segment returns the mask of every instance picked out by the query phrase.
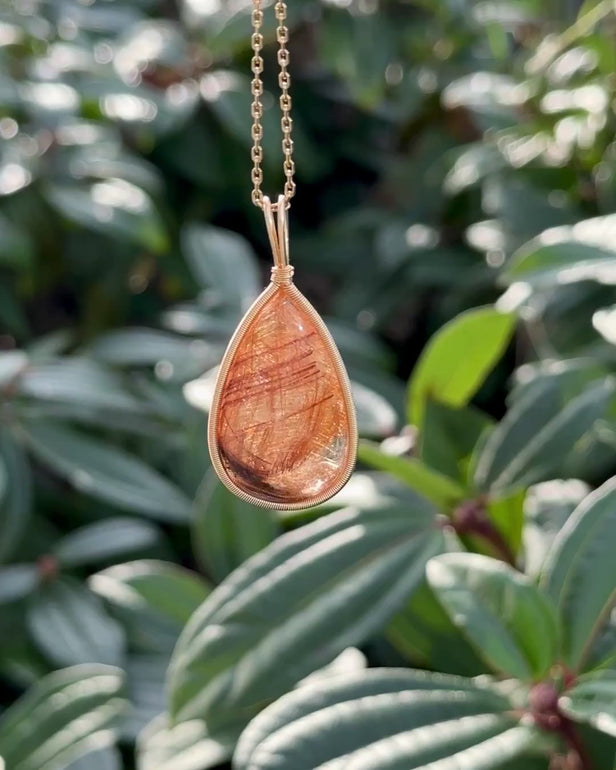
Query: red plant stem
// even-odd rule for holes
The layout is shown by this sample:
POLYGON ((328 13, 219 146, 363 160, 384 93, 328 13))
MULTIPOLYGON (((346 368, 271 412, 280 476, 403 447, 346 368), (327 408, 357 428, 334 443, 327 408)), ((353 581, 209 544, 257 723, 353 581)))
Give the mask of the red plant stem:
POLYGON ((488 521, 477 524, 474 534, 477 534, 490 544, 501 559, 510 565, 515 567, 516 563, 515 556, 509 545, 499 531, 488 521))
POLYGON ((471 500, 464 502, 453 511, 452 524, 458 535, 478 536, 490 544, 499 558, 514 567, 516 560, 514 554, 506 540, 490 520, 486 512, 485 500, 480 498, 475 500, 471 500))
POLYGON ((574 725, 570 720, 561 715, 561 723, 559 731, 566 743, 570 749, 579 761, 579 770, 593 770, 593 764, 575 729, 574 725))

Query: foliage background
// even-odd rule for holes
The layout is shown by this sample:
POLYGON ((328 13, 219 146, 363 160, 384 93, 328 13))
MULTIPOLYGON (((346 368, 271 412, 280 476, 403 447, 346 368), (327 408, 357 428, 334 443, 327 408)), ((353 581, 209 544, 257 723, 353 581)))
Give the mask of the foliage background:
MULTIPOLYGON (((441 550, 466 550, 514 563, 553 601, 588 668, 614 657, 613 628, 608 625, 616 582, 611 556, 598 548, 615 540, 613 489, 601 487, 606 512, 586 558, 589 593, 600 601, 584 618, 564 607, 546 554, 567 546, 556 536, 576 505, 615 473, 616 411, 613 393, 616 264, 615 19, 613 2, 425 0, 289 0, 298 193, 291 209, 292 251, 298 285, 328 320, 351 375, 363 438, 359 469, 340 498, 317 512, 277 516, 239 504, 213 481, 204 437, 214 369, 238 320, 267 278, 270 262, 261 214, 250 203, 249 3, 239 0, 91 0, 6 0, 0 11, 0 702, 5 710, 27 690, 33 700, 0 716, 0 751, 8 770, 175 768, 198 770, 226 760, 247 718, 348 647, 336 664, 352 678, 365 666, 404 666, 470 676, 496 670, 532 687, 562 658, 562 650, 542 650, 550 665, 519 663, 482 650, 471 621, 461 631, 439 583, 445 571, 475 567, 430 561, 430 588, 422 577, 426 560, 441 550), (366 630, 350 636, 334 623, 340 585, 317 582, 324 606, 302 649, 288 649, 264 692, 230 705, 205 738, 201 718, 220 705, 196 707, 186 681, 212 684, 202 658, 171 656, 180 631, 211 589, 263 547, 271 568, 286 563, 282 534, 314 519, 345 532, 344 505, 357 505, 369 560, 379 544, 371 511, 391 508, 392 502, 414 513, 409 550, 398 553, 398 514, 382 515, 389 532, 382 571, 357 575, 366 592, 351 605, 366 630), (195 734, 181 739, 151 720, 167 711, 196 717, 195 734), (420 536, 439 520, 449 545, 420 536)), ((585 758, 556 729, 559 744, 539 747, 537 766, 612 767, 614 741, 587 727, 585 758)), ((265 191, 282 186, 272 45, 266 55, 265 191)), ((279 586, 263 613, 275 642, 245 636, 275 659, 283 623, 299 610, 277 597, 314 588, 316 572, 279 586)), ((616 693, 606 685, 601 724, 614 736, 616 693)), ((346 576, 347 552, 329 565, 346 576)), ((265 28, 272 41, 273 12, 265 28)))

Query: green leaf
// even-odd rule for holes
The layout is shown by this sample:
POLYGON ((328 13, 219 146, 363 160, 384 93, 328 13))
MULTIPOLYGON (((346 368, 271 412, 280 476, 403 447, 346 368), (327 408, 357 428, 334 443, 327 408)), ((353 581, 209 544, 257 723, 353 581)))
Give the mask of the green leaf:
POLYGON ((239 314, 244 313, 259 293, 260 285, 256 256, 247 241, 237 233, 219 228, 191 225, 184 228, 182 234, 182 248, 194 276, 201 287, 207 290, 212 303, 226 308, 239 314))
POLYGON ((541 680, 555 662, 558 653, 559 629, 557 618, 549 602, 525 576, 500 561, 477 554, 463 553, 443 554, 431 560, 427 567, 428 582, 455 625, 464 632, 484 660, 496 670, 523 680, 541 680))
MULTIPOLYGON (((107 179, 120 178, 142 189, 154 197, 160 196, 163 186, 160 172, 146 160, 129 151, 113 146, 113 139, 107 147, 99 138, 98 142, 77 146, 70 146, 68 153, 70 157, 67 161, 70 169, 78 169, 78 173, 72 173, 73 177, 78 180, 107 179)), ((75 131, 79 136, 80 128, 78 124, 75 131)), ((66 141, 66 137, 62 134, 62 139, 66 141)))
POLYGON ((140 649, 170 653, 183 627, 191 615, 209 594, 209 587, 198 575, 171 563, 153 560, 141 560, 112 566, 91 576, 89 582, 90 588, 107 602, 113 614, 118 616, 132 643, 140 649))
POLYGON ((355 406, 359 435, 377 438, 384 438, 393 434, 396 430, 398 419, 396 411, 383 396, 374 390, 352 380, 351 386, 353 401, 355 406))
POLYGON ((0 212, 0 265, 19 270, 24 270, 31 267, 33 255, 33 243, 30 236, 22 228, 2 214, 0 212))
POLYGON ((155 371, 159 372, 161 379, 175 381, 184 381, 200 374, 206 369, 218 364, 223 351, 221 346, 158 330, 135 327, 136 328, 114 330, 98 337, 88 348, 88 352, 97 359, 115 366, 130 367, 155 367, 155 371))
POLYGON ((500 170, 506 166, 506 160, 495 144, 484 142, 474 142, 463 146, 452 154, 452 165, 444 180, 444 190, 451 195, 456 195, 467 188, 478 185, 482 180, 500 170))
POLYGON ((560 469, 576 442, 592 429, 596 422, 605 414, 614 391, 614 383, 610 380, 589 386, 578 396, 564 404, 557 384, 547 381, 530 390, 511 407, 504 419, 494 428, 481 450, 476 464, 475 481, 478 487, 484 489, 505 489, 514 485, 525 486, 558 476, 560 469))
POLYGON ((508 263, 502 278, 509 283, 523 281, 535 288, 541 289, 565 284, 591 280, 610 285, 616 284, 616 243, 614 236, 616 225, 616 215, 611 215, 584 220, 571 226, 567 225, 549 229, 517 251, 508 263))
POLYGON ((484 307, 465 312, 441 328, 431 339, 419 358, 409 383, 408 398, 408 421, 422 429, 424 421, 426 400, 430 399, 454 407, 462 407, 469 402, 506 349, 514 329, 515 315, 502 313, 490 307, 484 307))
POLYGON ((125 642, 122 629, 106 612, 100 599, 74 579, 63 577, 44 585, 30 598, 27 609, 27 623, 33 638, 40 649, 48 658, 59 666, 73 665, 79 663, 98 662, 114 665, 122 662, 125 642))
POLYGON ((242 770, 312 770, 348 766, 386 770, 406 770, 410 768, 467 767, 477 770, 495 770, 508 760, 533 751, 541 741, 535 728, 518 725, 510 713, 511 703, 494 688, 465 678, 401 669, 372 669, 358 674, 333 677, 328 681, 302 687, 284 696, 252 721, 242 735, 234 755, 234 768, 242 770))
POLYGON ((607 734, 616 737, 616 671, 600 671, 591 673, 579 678, 571 689, 567 690, 559 700, 559 706, 565 714, 578 721, 586 723, 607 734))
POLYGON ((616 345, 616 333, 615 329, 616 315, 616 306, 610 306, 609 308, 605 308, 598 310, 593 314, 592 321, 593 326, 606 341, 612 345, 616 345))
POLYGON ((574 510, 590 492, 588 485, 578 480, 555 480, 535 485, 529 489, 524 502, 525 525, 524 530, 524 572, 533 578, 538 577, 544 566, 545 561, 556 537, 574 510))
POLYGON ((83 358, 65 358, 60 360, 37 365, 32 365, 19 377, 18 388, 20 394, 37 400, 70 403, 78 403, 83 406, 103 410, 112 410, 126 412, 142 411, 142 407, 139 401, 125 389, 118 375, 93 361, 83 358))
POLYGON ((189 622, 174 652, 168 677, 172 717, 179 722, 204 717, 211 733, 237 731, 268 701, 278 696, 315 669, 322 667, 348 646, 359 643, 379 631, 412 592, 421 579, 426 560, 442 548, 442 534, 434 525, 434 512, 420 497, 410 504, 360 511, 345 508, 281 537, 229 576, 212 594, 189 622))
POLYGON ((526 363, 516 369, 514 376, 514 386, 510 393, 510 399, 512 403, 522 398, 529 388, 535 388, 549 380, 558 385, 565 397, 569 399, 579 394, 589 385, 609 376, 609 367, 594 357, 587 356, 567 359, 555 359, 549 358, 531 363, 526 363))
POLYGON ((467 482, 470 461, 475 447, 481 436, 493 422, 490 418, 478 410, 471 407, 459 408, 452 408, 428 398, 425 405, 424 427, 420 437, 420 457, 425 464, 437 471, 446 475, 462 484, 467 482))
POLYGON ((215 581, 219 582, 247 559, 269 544, 276 536, 278 529, 275 518, 270 511, 244 502, 227 490, 214 474, 209 474, 197 494, 192 532, 193 550, 198 561, 215 581))
POLYGON ((325 666, 318 669, 299 681, 295 687, 302 687, 307 684, 322 681, 328 680, 331 676, 343 674, 351 674, 356 672, 366 670, 368 662, 366 657, 357 647, 349 647, 344 650, 335 658, 325 666))
POLYGON ((436 471, 431 469, 415 458, 386 454, 375 444, 363 440, 359 445, 357 457, 359 461, 373 468, 387 472, 404 483, 439 507, 447 509, 464 499, 466 493, 463 487, 448 477, 436 471))
POLYGON ((29 463, 21 447, 6 428, 0 427, 0 464, 4 482, 4 490, 0 497, 0 563, 12 555, 22 539, 29 525, 32 507, 32 477, 29 463))
POLYGON ((590 761, 597 768, 610 768, 613 762, 616 758, 616 738, 603 731, 600 731, 587 724, 581 722, 577 722, 576 727, 576 731, 579 735, 584 746, 586 746, 590 761))
POLYGON ((517 556, 520 551, 522 545, 524 518, 524 501, 527 492, 523 489, 515 489, 504 494, 491 496, 486 502, 486 512, 489 519, 496 527, 507 543, 512 553, 517 556))
MULTIPOLYGON (((66 768, 66 770, 122 770, 122 759, 120 753, 115 747, 109 746, 95 749, 72 762, 66 768)), ((109 739, 105 735, 105 743, 109 739)))
MULTIPOLYGON (((248 147, 252 146, 252 136, 250 126, 245 119, 245 115, 250 113, 251 95, 249 78, 243 74, 227 70, 207 71, 200 81, 200 92, 205 102, 228 134, 248 147)), ((263 141, 265 165, 271 167, 276 153, 280 151, 280 138, 275 135, 280 124, 273 110, 264 109, 263 114, 263 141)))
POLYGON ((169 724, 168 716, 164 715, 153 720, 141 733, 137 742, 137 770, 204 770, 215 767, 231 756, 235 743, 235 737, 212 737, 208 734, 206 724, 201 720, 197 719, 175 725, 169 724))
POLYGON ((152 548, 161 541, 161 531, 154 525, 145 521, 124 517, 112 517, 80 528, 66 535, 54 545, 53 554, 63 567, 74 568, 102 561, 119 561, 127 555, 152 548))
POLYGON ((124 509, 139 512, 164 521, 175 522, 186 522, 190 517, 191 503, 180 489, 137 458, 118 448, 101 440, 88 437, 78 432, 50 421, 27 421, 22 425, 27 442, 37 458, 67 480, 79 491, 124 509))
POLYGON ((615 606, 608 618, 604 627, 600 630, 592 644, 585 666, 589 671, 601 669, 609 669, 616 670, 616 608, 615 606))
POLYGON ((126 705, 123 696, 123 679, 121 670, 107 666, 90 664, 72 667, 49 674, 0 716, 0 752, 9 770, 57 770, 113 739, 113 728, 126 705))
POLYGON ((111 178, 88 185, 66 184, 52 184, 46 190, 48 200, 63 217, 79 225, 104 235, 144 247, 158 254, 166 251, 169 244, 168 235, 163 226, 163 222, 151 199, 145 191, 125 180, 117 178, 111 178))
POLYGON ((130 655, 126 665, 127 687, 131 710, 122 727, 122 736, 124 740, 135 741, 140 732, 154 719, 166 711, 165 676, 169 658, 168 654, 160 654, 142 653, 130 655))
MULTIPOLYGON (((190 117, 198 102, 198 93, 194 83, 189 80, 178 83, 173 83, 167 88, 152 87, 141 82, 138 86, 125 84, 121 80, 102 77, 80 80, 80 91, 87 100, 91 110, 100 111, 106 118, 117 123, 123 127, 126 134, 135 134, 133 141, 141 141, 146 147, 163 136, 181 128, 190 117), (182 85, 180 91, 173 89, 173 85, 182 85)), ((126 208, 133 212, 136 202, 129 197, 126 202, 126 208)), ((127 7, 107 6, 104 11, 126 11, 127 7)), ((146 62, 134 60, 130 68, 144 66, 146 62)), ((90 10, 98 15, 103 9, 95 8, 90 10)), ((139 45, 140 50, 145 50, 142 41, 139 45)), ((81 13, 77 21, 82 24, 81 13)), ((160 41, 161 37, 159 33, 154 33, 160 41)), ((117 67, 119 63, 116 55, 115 62, 117 67)), ((124 28, 131 22, 124 22, 124 28)))
POLYGON ((347 366, 351 369, 355 368, 369 371, 392 371, 395 366, 395 356, 385 343, 381 341, 379 337, 364 330, 359 330, 355 324, 347 322, 335 317, 326 317, 325 322, 347 366))
POLYGON ((386 630, 387 639, 394 647, 411 665, 420 666, 445 673, 453 673, 474 676, 486 672, 486 665, 481 661, 460 631, 454 625, 425 580, 415 591, 403 609, 395 615, 386 630))
POLYGON ((183 28, 170 21, 162 18, 144 20, 121 31, 118 40, 118 50, 116 56, 116 68, 125 80, 129 79, 136 65, 144 69, 148 65, 157 65, 163 67, 180 68, 190 55, 190 50, 183 28), (153 39, 157 39, 157 45, 148 47, 147 43, 153 39))
POLYGON ((39 578, 37 569, 34 565, 24 564, 17 564, 4 567, 0 567, 0 605, 21 599, 31 593, 37 587, 39 578))
MULTIPOLYGON (((29 323, 23 305, 15 295, 10 282, 5 282, 0 285, 0 321, 5 329, 10 332, 21 337, 27 336, 29 332, 29 323)), ((0 370, 0 379, 2 374, 0 370)))
POLYGON ((9 477, 8 472, 6 465, 2 459, 0 459, 0 505, 3 503, 8 494, 9 477))
POLYGON ((13 382, 17 381, 26 369, 29 363, 27 354, 22 351, 12 350, 14 351, 4 351, 0 352, 0 385, 3 387, 10 386, 13 382))
POLYGON ((547 557, 541 580, 543 589, 559 609, 564 620, 564 651, 566 659, 571 667, 578 669, 583 665, 598 632, 607 621, 609 612, 616 601, 616 573, 614 569, 613 545, 616 540, 616 479, 612 479, 588 496, 573 513, 557 536, 547 557))

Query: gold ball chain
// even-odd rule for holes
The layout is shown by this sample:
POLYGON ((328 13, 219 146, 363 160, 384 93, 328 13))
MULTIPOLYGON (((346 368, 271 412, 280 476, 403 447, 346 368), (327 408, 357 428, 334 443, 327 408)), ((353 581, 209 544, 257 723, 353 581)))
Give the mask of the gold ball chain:
MULTIPOLYGON (((261 54, 264 42, 261 30, 263 23, 262 0, 253 0, 252 22, 253 32, 251 39, 253 54, 251 65, 253 76, 251 83, 251 89, 253 100, 251 105, 253 145, 251 151, 253 166, 251 175, 253 184, 252 201, 258 208, 263 208, 263 193, 261 188, 263 180, 262 164, 263 160, 263 150, 262 146, 263 130, 262 122, 263 112, 262 96, 263 92, 263 84, 261 76, 263 71, 263 60, 261 54)), ((282 149, 284 158, 283 167, 285 177, 284 194, 285 208, 289 208, 291 199, 295 193, 293 150, 291 109, 292 103, 290 92, 291 79, 288 71, 289 53, 287 46, 289 34, 286 24, 287 7, 285 2, 277 1, 274 8, 277 21, 276 38, 279 46, 277 56, 279 68, 278 82, 281 91, 279 101, 281 113, 282 149)), ((272 208, 276 209, 277 203, 272 208)))

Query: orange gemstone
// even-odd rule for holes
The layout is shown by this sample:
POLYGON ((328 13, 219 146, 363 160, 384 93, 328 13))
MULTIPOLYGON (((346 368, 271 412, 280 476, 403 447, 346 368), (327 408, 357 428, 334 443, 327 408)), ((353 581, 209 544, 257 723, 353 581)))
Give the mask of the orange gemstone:
POLYGON ((307 506, 326 499, 344 484, 352 468, 356 446, 355 419, 345 371, 327 330, 307 301, 293 285, 272 286, 264 292, 239 328, 221 367, 221 377, 210 415, 210 440, 213 457, 217 456, 221 478, 230 486, 263 503, 281 507, 307 506))

